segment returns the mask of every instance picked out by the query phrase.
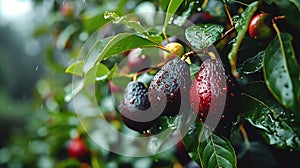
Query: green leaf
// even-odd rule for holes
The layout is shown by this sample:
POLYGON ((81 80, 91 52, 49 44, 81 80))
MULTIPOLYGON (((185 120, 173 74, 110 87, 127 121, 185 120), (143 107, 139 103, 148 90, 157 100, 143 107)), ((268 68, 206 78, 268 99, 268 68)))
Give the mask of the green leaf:
POLYGON ((215 168, 215 167, 219 168, 223 167, 230 168, 235 168, 237 163, 236 159, 235 152, 229 141, 226 140, 214 134, 213 134, 208 130, 207 129, 206 136, 207 136, 204 141, 200 141, 197 149, 201 163, 202 167, 211 168, 215 168))
POLYGON ((84 67, 84 74, 86 74, 92 67, 96 65, 96 63, 102 60, 104 60, 110 57, 115 54, 121 53, 121 52, 140 47, 149 47, 153 46, 153 47, 157 46, 156 44, 151 41, 131 33, 121 33, 121 34, 98 41, 90 50, 87 56, 87 58, 84 67))
POLYGON ((260 52, 255 56, 246 60, 242 63, 241 68, 239 71, 240 73, 245 74, 252 74, 257 72, 261 70, 263 66, 263 60, 265 53, 263 50, 262 52, 260 52))
POLYGON ((127 20, 126 16, 124 16, 120 17, 117 13, 113 12, 105 11, 104 16, 105 19, 109 19, 110 20, 115 24, 116 24, 120 23, 125 25, 139 33, 143 33, 144 31, 144 29, 140 23, 141 22, 135 21, 133 21, 127 20))
POLYGON ((189 132, 183 139, 186 148, 190 155, 192 159, 198 163, 203 167, 207 168, 224 167, 230 167, 235 168, 237 163, 235 153, 233 148, 230 143, 226 140, 214 134, 204 126, 201 122, 196 121, 194 126, 190 128, 189 132))
POLYGON ((83 24, 84 30, 85 31, 89 33, 91 33, 93 32, 108 22, 108 20, 104 19, 104 13, 107 8, 106 6, 99 6, 101 7, 97 7, 87 10, 80 16, 83 24))
POLYGON ((249 5, 241 15, 241 16, 237 21, 235 26, 236 32, 237 30, 237 35, 235 43, 232 46, 232 48, 229 54, 228 53, 228 57, 231 67, 232 74, 235 76, 238 76, 236 69, 236 68, 238 53, 239 48, 247 32, 249 23, 251 19, 258 7, 258 2, 256 1, 249 5))
POLYGON ((179 27, 183 26, 186 22, 187 20, 190 16, 192 12, 192 10, 194 6, 195 2, 191 2, 189 5, 189 7, 183 12, 181 16, 178 16, 176 19, 175 18, 173 22, 174 24, 179 26, 179 27))
POLYGON ((208 0, 206 4, 205 2, 205 8, 204 6, 203 11, 208 12, 211 16, 219 18, 226 18, 226 12, 224 6, 224 1, 222 2, 219 0, 208 0))
POLYGON ((161 44, 162 40, 162 37, 158 35, 152 35, 145 31, 144 27, 141 25, 139 21, 132 21, 127 18, 127 16, 131 16, 132 15, 128 15, 120 17, 117 13, 113 12, 109 12, 107 10, 104 14, 104 18, 107 19, 111 20, 114 24, 118 24, 120 23, 125 25, 134 30, 138 33, 145 36, 146 38, 154 43, 158 44, 157 45, 161 44))
POLYGON ((65 73, 67 73, 80 76, 82 77, 84 62, 85 61, 79 61, 75 62, 68 67, 65 71, 65 73))
POLYGON ((246 119, 254 126, 259 129, 261 134, 268 144, 273 145, 279 148, 292 149, 300 150, 300 137, 296 130, 294 126, 295 122, 294 118, 294 114, 282 107, 282 105, 275 100, 269 92, 264 82, 256 82, 244 88, 244 90, 242 93, 242 104, 243 114, 246 119))
POLYGON ((294 51, 292 45, 292 37, 286 33, 282 33, 270 43, 265 51, 264 66, 264 74, 267 86, 276 99, 286 108, 296 113, 300 106, 299 101, 300 103, 300 78, 299 80, 300 73, 300 69, 296 59, 294 51))
POLYGON ((165 31, 168 25, 168 23, 173 15, 175 14, 177 10, 184 0, 170 0, 168 6, 166 13, 166 15, 164 23, 164 31, 165 31))
POLYGON ((185 35, 190 44, 194 47, 199 50, 202 50, 207 48, 220 38, 224 28, 222 26, 214 24, 202 24, 198 25, 195 25, 191 26, 186 29, 185 35))

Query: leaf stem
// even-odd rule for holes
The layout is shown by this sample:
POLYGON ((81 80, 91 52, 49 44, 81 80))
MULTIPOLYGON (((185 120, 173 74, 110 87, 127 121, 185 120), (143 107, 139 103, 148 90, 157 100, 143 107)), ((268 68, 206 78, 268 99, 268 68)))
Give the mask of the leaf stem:
POLYGON ((241 132, 244 139, 246 143, 249 143, 249 139, 246 131, 243 125, 241 124, 239 127, 240 132, 241 132))
POLYGON ((226 3, 224 3, 224 7, 227 15, 230 22, 230 25, 233 26, 234 26, 234 23, 230 13, 228 7, 226 3))

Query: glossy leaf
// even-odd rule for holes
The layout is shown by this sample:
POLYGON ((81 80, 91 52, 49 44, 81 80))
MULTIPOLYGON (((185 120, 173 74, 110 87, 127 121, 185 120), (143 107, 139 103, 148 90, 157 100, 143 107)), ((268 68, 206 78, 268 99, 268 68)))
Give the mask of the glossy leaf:
POLYGON ((205 140, 199 143, 198 149, 197 149, 200 159, 202 167, 213 168, 218 167, 218 168, 222 167, 231 168, 235 168, 237 163, 235 153, 233 148, 230 143, 226 140, 208 131, 207 132, 207 136, 205 140))
POLYGON ((282 107, 272 96, 269 92, 266 86, 263 82, 257 82, 250 85, 245 88, 242 94, 242 104, 243 114, 249 122, 260 130, 260 132, 268 144, 273 145, 280 148, 293 149, 300 150, 300 138, 299 134, 294 127, 295 122, 294 118, 294 114, 282 107))
POLYGON ((288 34, 281 33, 279 38, 275 38, 268 46, 265 52, 264 65, 264 74, 267 86, 276 99, 286 108, 295 112, 299 111, 300 93, 300 81, 299 77, 300 73, 300 69, 295 57, 295 54, 292 45, 292 37, 288 34))
POLYGON ((231 67, 232 74, 235 76, 238 76, 236 68, 237 63, 238 51, 241 44, 247 32, 249 23, 252 17, 256 11, 258 7, 258 2, 256 1, 249 5, 241 15, 237 21, 235 25, 235 28, 237 32, 237 35, 235 43, 232 46, 232 48, 229 54, 228 53, 228 57, 231 67))
POLYGON ((194 25, 187 28, 185 34, 186 37, 189 42, 195 49, 202 50, 207 48, 220 38, 224 28, 222 26, 214 24, 201 24, 199 25, 194 25))
POLYGON ((87 57, 84 67, 84 71, 85 75, 98 61, 104 60, 110 57, 115 54, 116 54, 132 49, 140 47, 149 47, 153 46, 153 47, 157 46, 156 44, 151 41, 131 33, 122 33, 115 36, 107 38, 97 42, 91 49, 88 54, 87 57))
POLYGON ((231 167, 235 168, 237 163, 235 153, 233 148, 230 143, 226 140, 212 133, 205 127, 200 123, 196 121, 194 126, 190 128, 190 130, 187 135, 183 139, 184 143, 188 152, 192 159, 199 163, 203 167, 209 168, 222 167, 231 167))
POLYGON ((169 22, 172 17, 176 12, 177 10, 184 0, 170 0, 167 8, 166 15, 164 23, 164 31, 165 31, 167 27, 169 22))
POLYGON ((82 76, 83 71, 84 61, 78 61, 74 63, 69 66, 65 71, 65 73, 67 73, 75 75, 82 76))
POLYGON ((255 56, 246 60, 242 63, 241 68, 239 71, 240 73, 245 74, 252 74, 257 72, 261 70, 263 66, 263 62, 264 54, 265 54, 263 50, 262 52, 260 52, 255 56))
POLYGON ((104 14, 104 16, 105 18, 110 20, 115 24, 123 24, 127 26, 135 31, 140 34, 144 35, 146 38, 154 43, 159 44, 157 45, 161 44, 162 40, 162 37, 158 35, 152 35, 145 31, 144 27, 141 25, 139 21, 134 21, 128 20, 126 16, 124 16, 120 17, 117 13, 113 12, 108 12, 107 10, 104 14))

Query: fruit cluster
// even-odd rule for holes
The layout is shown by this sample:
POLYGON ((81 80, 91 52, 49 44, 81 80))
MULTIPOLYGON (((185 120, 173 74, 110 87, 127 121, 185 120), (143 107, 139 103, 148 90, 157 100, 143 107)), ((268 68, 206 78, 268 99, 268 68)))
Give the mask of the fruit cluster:
MULTIPOLYGON (((191 108, 192 112, 198 116, 200 122, 205 122, 209 112, 218 121, 221 117, 221 122, 230 123, 237 117, 236 113, 233 109, 232 106, 236 101, 239 94, 237 90, 237 83, 232 75, 225 70, 220 59, 215 57, 211 52, 206 54, 210 57, 203 62, 193 82, 192 79, 188 63, 183 59, 176 57, 168 60, 155 75, 152 79, 148 87, 143 83, 139 81, 133 81, 129 83, 126 88, 121 102, 119 108, 121 117, 125 125, 131 129, 142 133, 150 128, 155 124, 158 117, 163 116, 173 117, 179 115, 184 116, 188 116, 191 108)), ((175 51, 184 51, 177 48, 175 51)), ((170 46, 174 46, 178 47, 178 45, 168 45, 170 46)))

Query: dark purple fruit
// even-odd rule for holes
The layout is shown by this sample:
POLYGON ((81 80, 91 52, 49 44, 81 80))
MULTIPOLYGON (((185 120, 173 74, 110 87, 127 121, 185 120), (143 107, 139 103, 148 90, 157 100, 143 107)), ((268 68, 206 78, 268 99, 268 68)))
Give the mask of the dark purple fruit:
POLYGON ((205 121, 209 113, 217 117, 221 117, 221 121, 225 121, 229 123, 236 117, 236 113, 233 107, 232 107, 236 99, 240 94, 237 89, 238 85, 234 77, 226 72, 220 59, 206 59, 202 64, 199 71, 196 76, 192 85, 190 89, 191 106, 193 113, 197 114, 201 122, 205 121))
POLYGON ((143 54, 142 55, 142 50, 137 48, 138 49, 132 49, 128 55, 127 58, 128 63, 127 63, 129 71, 132 72, 137 72, 144 69, 149 67, 151 62, 151 59, 147 56, 143 54))
POLYGON ((256 40, 261 42, 265 42, 269 41, 275 36, 275 32, 272 26, 272 18, 269 14, 265 13, 259 13, 252 18, 249 25, 248 30, 250 37, 256 40))
POLYGON ((187 107, 189 104, 189 98, 188 94, 189 92, 189 88, 191 84, 191 79, 190 72, 188 64, 184 61, 178 58, 174 58, 174 59, 166 63, 161 69, 154 77, 151 82, 149 88, 149 100, 151 104, 154 113, 163 113, 160 115, 167 116, 173 116, 178 115, 179 111, 183 112, 182 110, 187 111, 187 107))
POLYGON ((128 84, 125 90, 121 103, 119 107, 121 113, 121 117, 125 125, 131 129, 137 131, 141 133, 151 128, 152 125, 154 124, 155 118, 151 109, 151 106, 148 97, 148 92, 146 87, 142 82, 134 81, 129 83, 128 84))

